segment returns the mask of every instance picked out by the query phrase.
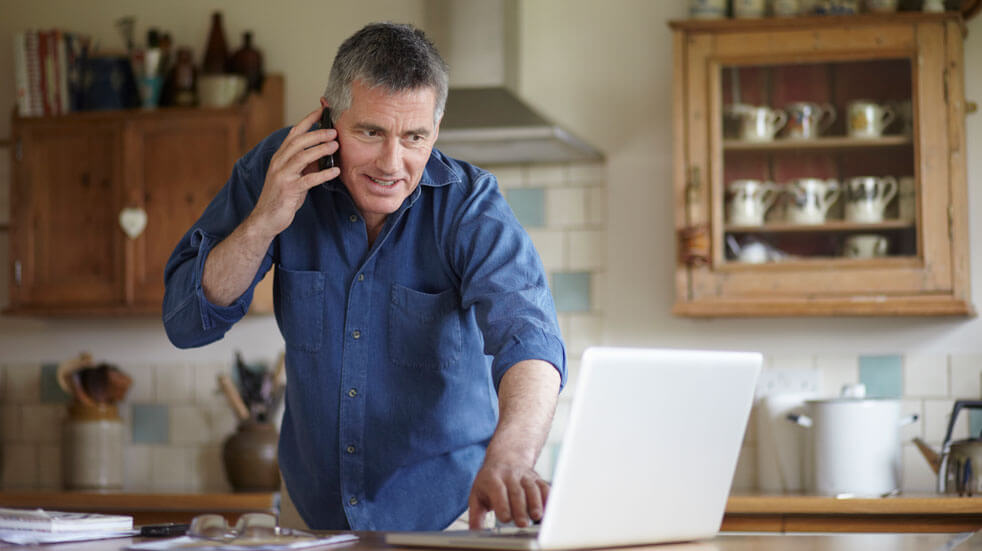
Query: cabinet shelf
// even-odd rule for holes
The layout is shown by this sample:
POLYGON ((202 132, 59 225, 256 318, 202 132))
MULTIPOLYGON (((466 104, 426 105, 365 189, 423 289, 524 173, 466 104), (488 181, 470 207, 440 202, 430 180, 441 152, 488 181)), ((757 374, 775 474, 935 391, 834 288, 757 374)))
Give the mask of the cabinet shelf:
POLYGON ((751 142, 726 138, 723 142, 724 151, 731 152, 747 151, 756 152, 777 152, 805 150, 809 151, 856 150, 901 147, 909 147, 913 145, 913 140, 911 136, 901 135, 891 135, 875 138, 859 138, 840 136, 830 136, 811 139, 794 140, 790 139, 779 139, 767 142, 751 142))
POLYGON ((742 226, 728 225, 723 228, 725 232, 734 234, 785 233, 822 232, 889 231, 915 229, 914 223, 903 220, 890 220, 877 223, 859 223, 843 221, 829 221, 825 223, 812 225, 781 223, 768 223, 761 226, 742 226))

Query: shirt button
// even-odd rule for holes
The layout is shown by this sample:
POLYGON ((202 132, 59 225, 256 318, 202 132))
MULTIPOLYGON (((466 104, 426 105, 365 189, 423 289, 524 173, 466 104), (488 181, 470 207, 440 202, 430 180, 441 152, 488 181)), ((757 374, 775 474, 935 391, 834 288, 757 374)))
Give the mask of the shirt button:
POLYGON ((356 397, 358 393, 356 389, 355 388, 351 388, 348 392, 348 396, 352 398, 356 397))
POLYGON ((364 274, 359 274, 357 278, 359 282, 360 281, 364 281, 365 277, 364 274))
POLYGON ((359 339, 361 335, 360 331, 358 330, 354 330, 352 333, 353 338, 355 339, 359 339))
POLYGON ((349 504, 353 506, 358 504, 358 499, 355 497, 353 496, 349 498, 349 504))
POLYGON ((353 223, 358 221, 358 217, 355 215, 353 214, 349 216, 349 220, 353 223))
POLYGON ((348 447, 347 445, 346 452, 349 454, 354 454, 356 450, 355 446, 351 445, 349 445, 348 447))

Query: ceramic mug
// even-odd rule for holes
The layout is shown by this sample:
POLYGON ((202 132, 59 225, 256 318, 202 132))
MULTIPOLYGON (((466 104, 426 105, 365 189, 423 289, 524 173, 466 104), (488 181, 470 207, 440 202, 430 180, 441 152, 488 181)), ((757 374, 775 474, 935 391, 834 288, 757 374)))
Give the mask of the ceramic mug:
POLYGON ((831 104, 820 104, 809 102, 795 102, 785 106, 785 112, 789 115, 786 127, 787 137, 793 139, 811 139, 816 138, 827 130, 836 121, 836 110, 831 104))
POLYGON ((726 17, 727 0, 689 0, 689 14, 691 18, 698 19, 717 19, 726 17))
POLYGON ((733 0, 733 14, 735 18, 759 18, 765 16, 767 4, 766 0, 733 0))
POLYGON ((911 222, 915 221, 916 192, 915 187, 915 181, 913 176, 905 176, 898 179, 898 219, 911 222))
POLYGON ((848 132, 849 136, 861 138, 873 138, 881 136, 884 130, 895 118, 895 112, 890 106, 882 105, 866 100, 859 100, 848 103, 848 132))
POLYGON ((846 182, 846 196, 845 219, 851 222, 866 223, 875 223, 883 220, 885 208, 897 193, 898 189, 898 184, 895 178, 888 176, 880 178, 871 176, 851 177, 846 182))
POLYGON ((741 226, 754 226, 763 224, 766 213, 773 205, 778 195, 778 187, 772 183, 753 179, 738 179, 730 182, 727 187, 730 196, 727 205, 727 219, 730 224, 741 226))
POLYGON ((889 241, 887 237, 875 234, 858 234, 851 235, 845 239, 843 250, 843 256, 850 258, 873 258, 886 256, 889 248, 889 241))
POLYGON ((825 180, 817 178, 801 178, 790 181, 786 188, 786 192, 790 199, 787 205, 786 218, 789 223, 798 224, 819 224, 824 223, 829 209, 840 196, 840 184, 834 179, 825 180))
POLYGON ((783 128, 787 121, 787 114, 782 110, 775 110, 765 106, 744 106, 733 111, 740 117, 740 127, 739 138, 745 141, 760 142, 773 140, 776 133, 783 128))

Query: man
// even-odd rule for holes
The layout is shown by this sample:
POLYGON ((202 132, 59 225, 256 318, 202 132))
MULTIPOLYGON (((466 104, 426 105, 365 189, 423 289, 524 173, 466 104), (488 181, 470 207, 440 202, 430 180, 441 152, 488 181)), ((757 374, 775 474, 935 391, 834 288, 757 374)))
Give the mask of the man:
POLYGON ((404 25, 373 24, 357 32, 339 48, 321 106, 291 128, 274 133, 238 161, 227 184, 177 246, 167 266, 163 318, 169 338, 179 347, 200 346, 219 339, 247 310, 254 286, 275 263, 275 317, 286 342, 289 385, 279 447, 279 462, 288 494, 305 522, 314 529, 440 529, 469 509, 469 526, 478 528, 485 513, 493 510, 498 520, 524 526, 541 517, 549 488, 532 470, 547 433, 567 368, 552 300, 537 252, 502 198, 493 175, 434 150, 447 92, 447 66, 421 32, 404 25), (336 129, 313 128, 323 108, 330 107, 336 129), (317 159, 334 153, 341 167, 318 171, 317 159))

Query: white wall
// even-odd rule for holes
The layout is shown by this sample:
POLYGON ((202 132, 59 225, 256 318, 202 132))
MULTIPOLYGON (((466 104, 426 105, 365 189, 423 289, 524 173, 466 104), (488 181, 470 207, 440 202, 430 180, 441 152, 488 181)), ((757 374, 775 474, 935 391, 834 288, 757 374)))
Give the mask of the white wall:
MULTIPOLYGON (((672 41, 666 20, 685 17, 686 1, 613 0, 601 3, 588 0, 537 0, 523 4, 521 91, 543 112, 561 119, 580 135, 588 138, 608 153, 608 284, 605 341, 610 344, 655 345, 756 349, 772 354, 863 353, 966 353, 982 351, 982 318, 862 318, 691 320, 672 316, 669 312, 674 300, 674 263, 672 181, 672 41)), ((966 118, 971 248, 972 283, 977 310, 982 289, 982 240, 979 233, 982 197, 973 186, 982 178, 982 112, 966 118)), ((982 16, 968 22, 968 36, 965 43, 966 98, 982 103, 982 16)))
MULTIPOLYGON (((538 109, 566 123, 575 132, 596 144, 608 154, 608 270, 605 297, 607 326, 602 340, 614 344, 755 348, 770 353, 816 353, 834 347, 845 353, 982 352, 982 319, 848 318, 753 320, 691 320, 672 317, 674 244, 672 239, 671 160, 671 40, 667 20, 685 16, 684 0, 537 0, 522 3, 520 90, 538 109)), ((222 9, 230 47, 239 47, 241 30, 253 29, 257 46, 264 51, 267 70, 285 73, 287 85, 286 122, 296 121, 312 107, 323 86, 328 63, 340 41, 365 22, 382 19, 423 23, 423 1, 291 1, 274 4, 254 0, 153 2, 44 0, 40 2, 0 1, 0 75, 12 75, 11 33, 30 27, 59 27, 92 33, 106 49, 120 49, 122 43, 111 23, 122 15, 137 15, 139 37, 149 24, 171 31, 177 44, 202 50, 212 9, 222 9)), ((55 360, 87 348, 115 361, 144 360, 149 356, 169 361, 226 360, 234 347, 248 354, 274 356, 282 342, 271 318, 248 320, 234 328, 223 343, 190 352, 178 352, 168 345, 157 320, 25 320, 0 317, 0 362, 55 360)), ((976 60, 982 56, 982 19, 971 20, 966 45, 966 96, 982 101, 982 72, 976 60)), ((972 154, 982 142, 982 114, 967 117, 969 186, 982 176, 982 159, 972 154)), ((972 281, 977 297, 982 291, 982 238, 971 242, 972 281)), ((0 78, 0 106, 13 106, 13 83, 0 78)), ((981 194, 970 190, 970 212, 982 213, 981 194)), ((0 139, 9 136, 9 118, 0 118, 0 139)), ((7 187, 6 159, 0 166, 0 190, 7 187)), ((5 302, 7 274, 0 275, 0 301, 5 302)), ((978 236, 979 216, 971 219, 971 235, 978 236)), ((6 245, 0 243, 0 261, 6 267, 6 245)))

